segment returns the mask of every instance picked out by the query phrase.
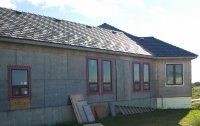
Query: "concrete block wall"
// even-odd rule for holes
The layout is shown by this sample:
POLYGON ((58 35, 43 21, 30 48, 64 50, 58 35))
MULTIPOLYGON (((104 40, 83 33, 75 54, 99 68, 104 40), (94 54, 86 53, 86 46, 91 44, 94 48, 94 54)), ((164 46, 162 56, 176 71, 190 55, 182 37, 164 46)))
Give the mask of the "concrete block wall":
MULTIPOLYGON (((18 124, 36 125, 31 123, 41 124, 48 123, 48 119, 50 124, 65 120, 62 118, 73 119, 69 117, 73 111, 69 108, 70 104, 69 95, 79 93, 83 94, 87 101, 91 104, 95 103, 108 102, 112 102, 124 100, 134 100, 145 98, 145 99, 152 98, 153 90, 149 92, 140 92, 136 93, 132 91, 132 61, 138 61, 148 63, 153 67, 153 61, 149 59, 121 56, 107 54, 103 54, 71 50, 57 48, 53 48, 41 46, 13 44, 3 43, 3 41, 0 45, 0 66, 0 117, 6 115, 8 120, 3 122, 2 124, 12 125, 19 119, 15 118, 16 114, 21 113, 22 115, 27 121, 22 122, 18 121, 17 125, 18 124), (28 110, 10 111, 10 104, 8 99, 7 76, 7 65, 32 66, 31 75, 32 89, 31 108, 28 110), (113 59, 112 66, 113 92, 112 94, 87 95, 86 82, 86 57, 109 58, 113 59), (48 114, 52 114, 52 113, 61 118, 61 120, 57 119, 54 119, 53 115, 49 116, 48 114), (67 112, 65 116, 63 113, 62 117, 58 114, 61 110, 67 112), (26 114, 30 114, 33 119, 26 118, 26 114), (38 115, 42 115, 38 122, 36 122, 38 115)), ((151 77, 151 81, 155 80, 153 75, 151 77)), ((144 103, 138 102, 142 104, 144 103)))
POLYGON ((51 126, 61 122, 72 121, 76 119, 72 108, 71 106, 60 106, 58 107, 50 107, 33 109, 25 110, 21 110, 6 112, 0 112, 0 125, 3 126, 39 126, 46 125, 51 126))
POLYGON ((157 63, 156 68, 157 66, 157 79, 158 87, 157 92, 157 96, 161 98, 174 97, 191 97, 192 93, 191 86, 191 59, 176 59, 172 60, 168 59, 169 60, 158 60, 157 63), (166 85, 166 64, 183 64, 183 85, 176 85, 170 86, 166 85))

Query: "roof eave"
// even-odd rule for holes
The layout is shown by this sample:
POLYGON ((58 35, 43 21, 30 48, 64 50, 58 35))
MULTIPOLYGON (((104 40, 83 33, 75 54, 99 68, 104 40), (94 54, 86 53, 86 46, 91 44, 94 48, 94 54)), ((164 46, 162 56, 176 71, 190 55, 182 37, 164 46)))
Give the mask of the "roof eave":
POLYGON ((7 37, 0 36, 0 41, 5 42, 15 43, 20 44, 24 44, 35 45, 51 47, 62 48, 75 50, 86 51, 95 52, 111 54, 117 55, 130 56, 146 58, 154 58, 150 55, 136 54, 132 53, 116 51, 100 49, 96 48, 94 48, 79 46, 71 45, 59 43, 54 43, 46 41, 39 41, 35 40, 23 39, 7 37))
POLYGON ((175 57, 154 57, 154 59, 167 59, 165 60, 170 59, 195 59, 199 56, 179 56, 175 57))

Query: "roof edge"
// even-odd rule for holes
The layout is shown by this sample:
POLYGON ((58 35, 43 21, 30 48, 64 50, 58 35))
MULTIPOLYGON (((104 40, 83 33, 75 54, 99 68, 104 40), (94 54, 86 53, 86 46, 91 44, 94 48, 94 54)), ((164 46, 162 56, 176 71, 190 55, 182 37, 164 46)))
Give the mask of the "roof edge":
POLYGON ((58 43, 54 43, 46 41, 39 41, 35 40, 23 39, 7 37, 0 36, 0 41, 5 42, 7 42, 19 44, 35 45, 51 47, 62 48, 76 50, 84 51, 95 52, 111 54, 116 55, 130 56, 146 58, 152 58, 150 59, 155 58, 150 55, 146 55, 130 53, 116 51, 100 49, 96 48, 87 47, 71 45, 58 43))

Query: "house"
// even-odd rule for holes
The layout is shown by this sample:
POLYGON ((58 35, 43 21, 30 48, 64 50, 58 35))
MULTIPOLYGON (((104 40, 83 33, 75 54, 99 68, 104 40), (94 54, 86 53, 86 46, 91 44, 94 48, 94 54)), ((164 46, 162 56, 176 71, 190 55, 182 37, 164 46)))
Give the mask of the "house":
POLYGON ((188 51, 182 49, 166 43, 153 37, 140 37, 134 36, 107 24, 96 27, 81 24, 53 18, 4 8, 0 8, 0 103, 0 125, 4 125, 8 126, 15 125, 25 126, 40 125, 51 125, 56 123, 75 119, 74 113, 69 98, 70 95, 79 93, 83 94, 89 104, 102 103, 112 107, 108 110, 112 111, 115 106, 124 105, 165 109, 170 108, 191 108, 191 60, 197 57, 197 55, 188 51))

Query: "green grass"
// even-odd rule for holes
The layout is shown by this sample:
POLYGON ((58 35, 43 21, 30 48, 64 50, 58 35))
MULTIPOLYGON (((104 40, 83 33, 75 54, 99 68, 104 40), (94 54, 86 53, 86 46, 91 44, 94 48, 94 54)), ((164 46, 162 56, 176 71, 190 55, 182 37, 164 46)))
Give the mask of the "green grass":
POLYGON ((192 99, 195 99, 200 98, 200 86, 194 86, 192 89, 192 99))
MULTIPOLYGON (((200 105, 195 105, 197 106, 193 106, 193 109, 185 109, 167 110, 156 110, 152 112, 146 113, 137 114, 126 116, 122 115, 118 115, 114 117, 109 117, 99 120, 98 120, 95 122, 99 122, 105 125, 106 126, 200 126, 200 110, 197 108, 200 108, 200 105)), ((55 126, 81 126, 81 124, 77 124, 76 122, 68 122, 68 123, 57 125, 55 126)))

